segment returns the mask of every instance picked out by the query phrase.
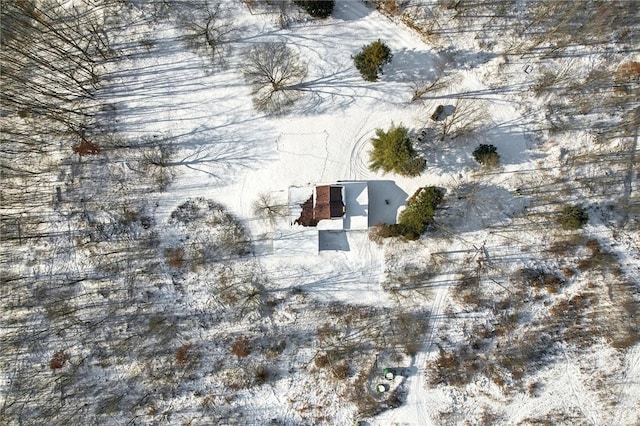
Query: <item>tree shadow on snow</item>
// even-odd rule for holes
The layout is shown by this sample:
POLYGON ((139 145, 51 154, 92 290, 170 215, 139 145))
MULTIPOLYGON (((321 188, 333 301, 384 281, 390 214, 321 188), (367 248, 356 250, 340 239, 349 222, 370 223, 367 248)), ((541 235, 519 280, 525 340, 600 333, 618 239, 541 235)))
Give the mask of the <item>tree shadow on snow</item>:
POLYGON ((481 65, 485 64, 498 56, 496 53, 473 50, 463 49, 458 50, 454 49, 449 49, 441 52, 441 55, 445 57, 450 67, 457 69, 465 69, 467 70, 475 68, 481 65))
POLYGON ((466 172, 478 166, 472 157, 472 151, 476 147, 469 143, 460 143, 460 141, 450 140, 440 141, 437 129, 429 127, 422 130, 415 138, 414 148, 426 161, 426 169, 435 169, 444 173, 461 173, 466 172))
POLYGON ((402 49, 393 53, 392 62, 384 67, 384 73, 381 77, 381 81, 386 81, 405 82, 410 83, 414 82, 433 81, 440 76, 440 72, 439 68, 440 60, 437 53, 430 51, 419 51, 402 49))
POLYGON ((368 98, 376 100, 388 102, 387 89, 383 86, 364 81, 354 68, 349 65, 339 70, 302 83, 291 88, 305 93, 304 97, 291 107, 290 114, 318 115, 337 110, 342 110, 352 105, 357 101, 368 98))
POLYGON ((336 0, 332 14, 333 19, 348 21, 356 21, 365 17, 371 13, 373 9, 363 2, 350 0, 336 0))
POLYGON ((278 291, 292 291, 290 290, 303 291, 309 293, 319 293, 325 296, 330 296, 333 292, 346 291, 353 292, 360 291, 366 294, 372 290, 365 285, 361 286, 357 285, 366 282, 367 278, 361 269, 356 269, 350 270, 338 268, 336 271, 328 273, 324 272, 296 272, 293 270, 282 270, 278 277, 281 282, 288 280, 295 280, 296 284, 284 287, 278 288, 278 291))
POLYGON ((444 205, 436 217, 436 221, 448 228, 463 232, 472 232, 490 227, 508 223, 512 218, 525 213, 527 206, 531 203, 529 198, 518 196, 513 192, 496 185, 479 182, 467 182, 459 185, 451 190, 444 205))
POLYGON ((503 124, 486 127, 481 123, 481 128, 472 130, 468 133, 455 137, 448 137, 442 142, 440 126, 435 123, 418 131, 413 131, 414 147, 427 161, 427 168, 434 168, 446 173, 460 173, 466 170, 475 169, 481 167, 473 158, 472 152, 481 144, 489 144, 495 146, 500 157, 500 166, 523 164, 543 157, 531 152, 528 148, 532 143, 532 138, 527 135, 519 123, 503 124))
POLYGON ((526 135, 525 130, 516 123, 510 124, 505 123, 488 127, 485 131, 476 133, 473 139, 473 144, 469 147, 472 152, 479 144, 490 144, 495 146, 500 157, 500 165, 507 165, 521 164, 532 160, 531 155, 528 150, 529 140, 526 135))

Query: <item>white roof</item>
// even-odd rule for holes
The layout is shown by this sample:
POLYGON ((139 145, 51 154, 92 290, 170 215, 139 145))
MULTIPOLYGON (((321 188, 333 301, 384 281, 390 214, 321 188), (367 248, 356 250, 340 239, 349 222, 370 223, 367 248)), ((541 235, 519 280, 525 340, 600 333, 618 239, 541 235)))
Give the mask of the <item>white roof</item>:
POLYGON ((341 182, 344 188, 344 201, 346 213, 343 219, 343 229, 348 230, 364 230, 368 229, 369 200, 368 195, 368 185, 366 181, 364 182, 341 182))
MULTIPOLYGON (((359 182, 341 182, 330 184, 332 186, 343 186, 343 201, 345 205, 345 214, 342 218, 327 219, 319 221, 316 227, 317 230, 366 230, 369 226, 369 204, 368 183, 365 181, 359 182)), ((302 187, 289 187, 290 224, 294 226, 294 221, 300 216, 302 209, 300 206, 314 195, 315 186, 306 186, 302 187)))
POLYGON ((343 217, 331 219, 320 220, 316 227, 305 227, 294 223, 302 211, 301 205, 312 197, 315 191, 315 186, 289 187, 290 229, 279 229, 275 230, 273 252, 291 256, 306 254, 317 254, 319 247, 319 231, 334 231, 367 230, 369 226, 369 198, 368 183, 364 181, 360 182, 339 182, 330 184, 330 186, 341 186, 343 201, 345 205, 345 213, 343 217))
POLYGON ((325 219, 319 221, 316 227, 317 230, 344 230, 344 218, 335 218, 333 219, 325 219))

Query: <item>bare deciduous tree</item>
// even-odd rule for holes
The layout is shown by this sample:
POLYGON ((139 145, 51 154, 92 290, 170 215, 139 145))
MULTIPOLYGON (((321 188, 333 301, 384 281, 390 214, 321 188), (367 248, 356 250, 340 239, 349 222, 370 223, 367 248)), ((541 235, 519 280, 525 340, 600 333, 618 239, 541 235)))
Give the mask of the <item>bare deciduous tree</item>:
POLYGON ((482 104, 472 100, 458 99, 450 114, 446 118, 440 122, 441 130, 440 140, 443 141, 448 137, 454 138, 468 134, 477 129, 481 122, 487 118, 487 114, 482 104))
POLYGON ((287 212, 287 205, 278 203, 270 193, 261 193, 258 197, 252 204, 252 209, 254 214, 259 217, 269 221, 271 223, 275 222, 278 218, 286 216, 287 212))
POLYGON ((411 103, 419 99, 429 92, 433 92, 441 89, 447 86, 450 82, 450 72, 447 70, 454 58, 447 52, 442 52, 437 59, 434 59, 432 71, 433 75, 429 78, 423 78, 412 82, 411 86, 413 90, 413 95, 411 99, 411 103))
POLYGON ((252 89, 254 107, 259 111, 270 113, 280 113, 301 96, 298 87, 307 75, 307 63, 302 61, 297 52, 290 48, 285 43, 277 42, 269 42, 253 47, 247 52, 246 61, 242 69, 245 79, 252 89))
POLYGON ((442 76, 437 76, 432 79, 424 79, 415 81, 410 84, 413 90, 413 94, 410 102, 414 102, 429 92, 436 91, 443 88, 447 86, 447 81, 443 80, 442 76))
POLYGON ((188 45, 197 51, 200 51, 210 57, 212 62, 224 63, 230 40, 230 36, 233 31, 233 23, 223 16, 223 10, 219 4, 211 4, 206 0, 193 4, 191 9, 181 15, 181 19, 183 26, 187 29, 187 33, 184 38, 188 45))

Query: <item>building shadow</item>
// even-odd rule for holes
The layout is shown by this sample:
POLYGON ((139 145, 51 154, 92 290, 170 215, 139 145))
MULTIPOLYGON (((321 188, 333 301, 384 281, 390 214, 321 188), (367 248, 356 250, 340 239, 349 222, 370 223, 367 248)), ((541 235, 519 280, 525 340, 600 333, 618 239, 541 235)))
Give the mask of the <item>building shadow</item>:
POLYGON ((346 232, 342 230, 322 230, 318 232, 318 245, 319 251, 350 251, 350 247, 347 236, 346 232))
POLYGON ((405 191, 398 187, 394 181, 388 180, 368 180, 369 204, 368 225, 371 226, 382 223, 389 224, 396 224, 399 208, 407 204, 408 195, 405 191))

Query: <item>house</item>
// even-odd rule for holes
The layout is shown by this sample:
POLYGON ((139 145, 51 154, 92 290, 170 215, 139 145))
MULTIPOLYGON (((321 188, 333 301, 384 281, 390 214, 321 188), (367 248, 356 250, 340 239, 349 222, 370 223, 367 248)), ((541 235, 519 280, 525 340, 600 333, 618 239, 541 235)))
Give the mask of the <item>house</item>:
POLYGON ((293 223, 305 226, 316 226, 321 220, 341 220, 345 214, 346 208, 344 202, 344 196, 345 188, 341 185, 320 185, 312 188, 310 196, 303 202, 299 204, 301 208, 300 215, 293 223))
POLYGON ((364 182, 341 182, 302 187, 291 187, 289 191, 290 223, 292 227, 300 226, 308 228, 315 228, 315 236, 311 237, 311 232, 307 232, 311 238, 317 239, 318 250, 348 250, 347 231, 364 231, 369 229, 368 213, 369 209, 368 190, 368 182, 364 182))
POLYGON ((293 220, 292 225, 299 225, 307 227, 315 227, 320 230, 340 230, 344 231, 355 230, 365 230, 369 228, 368 217, 369 204, 368 193, 368 182, 340 182, 333 184, 320 185, 305 187, 291 187, 289 194, 289 204, 291 211, 291 217, 297 217, 293 220))
POLYGON ((356 247, 372 226, 381 223, 391 224, 396 223, 398 211, 406 202, 408 195, 391 180, 370 180, 368 181, 340 181, 323 184, 290 187, 288 192, 289 226, 277 228, 274 232, 273 251, 284 256, 296 256, 317 254, 321 251, 330 250, 349 251, 356 247))

